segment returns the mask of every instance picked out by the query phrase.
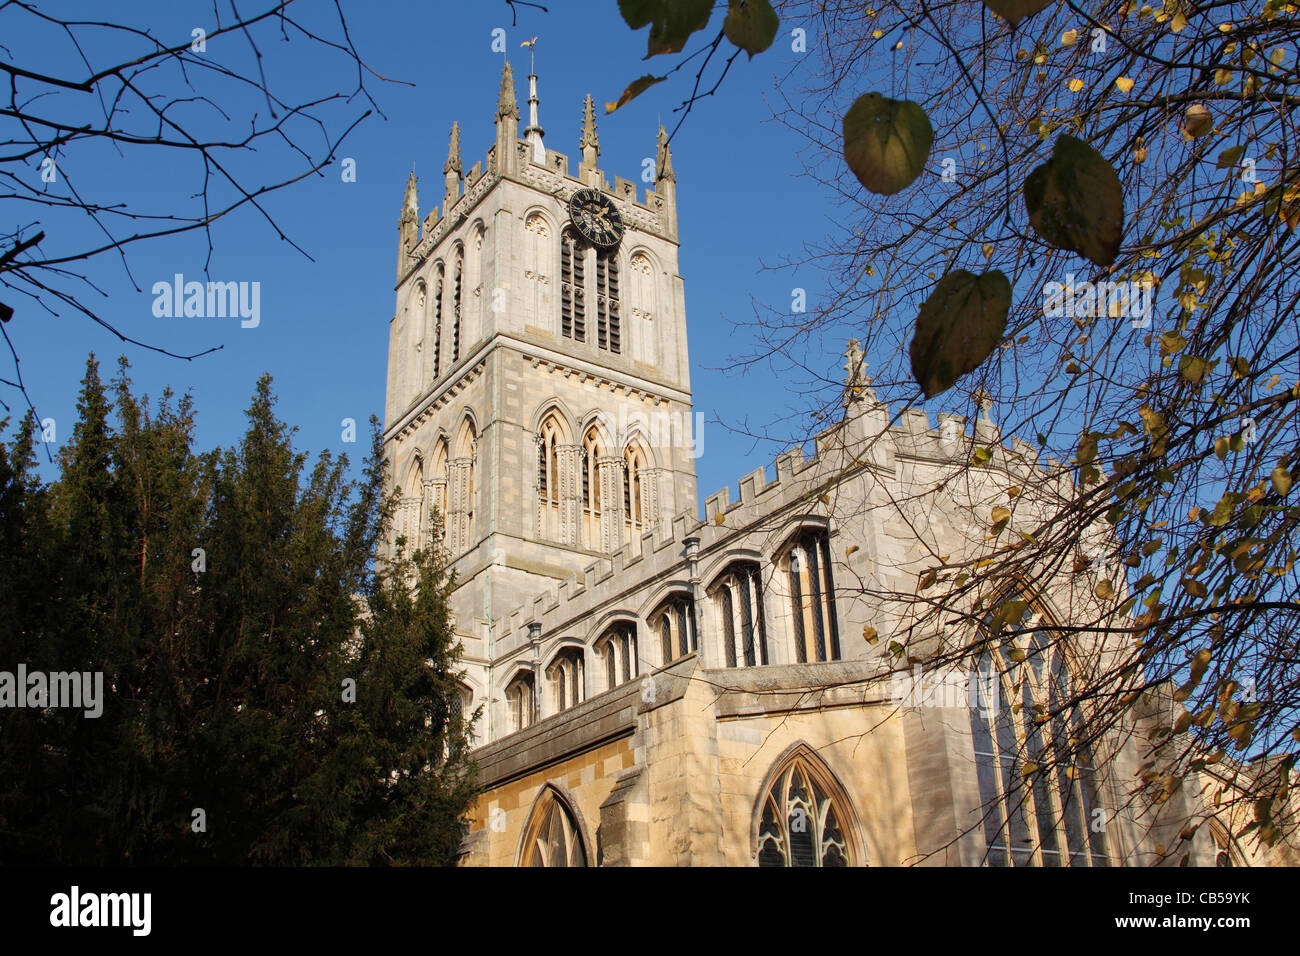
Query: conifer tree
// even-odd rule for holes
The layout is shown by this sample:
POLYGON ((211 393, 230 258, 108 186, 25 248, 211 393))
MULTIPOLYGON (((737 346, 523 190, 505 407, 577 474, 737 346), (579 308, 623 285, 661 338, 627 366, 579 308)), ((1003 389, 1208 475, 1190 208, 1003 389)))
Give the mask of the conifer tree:
POLYGON ((294 430, 276 418, 269 376, 261 378, 247 412, 248 428, 236 446, 200 455, 193 451, 194 410, 189 398, 137 399, 124 361, 109 399, 92 356, 78 403, 79 421, 59 457, 60 477, 46 489, 33 475, 32 426, 20 425, 11 446, 0 448, 0 560, 15 571, 0 582, 0 669, 97 670, 104 672, 105 710, 98 720, 70 710, 0 712, 0 863, 444 864, 454 862, 473 785, 467 742, 471 715, 460 714, 456 644, 446 615, 450 583, 443 555, 430 546, 377 563, 377 546, 388 534, 395 502, 383 498, 384 465, 377 427, 360 480, 350 480, 347 458, 323 453, 312 467, 292 443, 294 430))

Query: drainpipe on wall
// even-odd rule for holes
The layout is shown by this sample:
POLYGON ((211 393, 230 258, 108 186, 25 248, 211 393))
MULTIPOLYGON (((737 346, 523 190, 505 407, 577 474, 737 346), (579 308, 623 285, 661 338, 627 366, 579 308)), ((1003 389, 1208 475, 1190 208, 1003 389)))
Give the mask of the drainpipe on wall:
POLYGON ((701 609, 703 597, 698 572, 699 537, 692 536, 683 540, 688 575, 692 596, 692 611, 696 649, 701 667, 707 668, 710 662, 705 651, 707 644, 703 637, 701 625, 701 609))

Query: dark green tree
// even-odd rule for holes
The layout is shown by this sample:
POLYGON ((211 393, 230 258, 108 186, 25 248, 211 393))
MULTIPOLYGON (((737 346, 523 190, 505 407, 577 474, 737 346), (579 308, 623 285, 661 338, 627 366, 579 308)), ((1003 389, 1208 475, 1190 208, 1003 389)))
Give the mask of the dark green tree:
POLYGON ((350 481, 347 458, 322 454, 313 466, 292 445, 293 429, 276 419, 269 376, 259 381, 243 438, 235 447, 202 455, 193 452, 194 409, 188 398, 136 399, 123 362, 110 402, 91 358, 73 436, 60 455, 60 477, 46 488, 33 476, 32 427, 24 423, 0 456, 0 558, 14 572, 0 580, 0 668, 104 671, 105 701, 99 719, 66 709, 0 711, 0 860, 8 862, 294 864, 440 864, 454 862, 474 781, 466 740, 472 716, 460 714, 456 646, 446 612, 450 582, 442 554, 428 547, 377 563, 377 544, 388 534, 394 503, 383 496, 384 465, 377 431, 360 479, 350 481))

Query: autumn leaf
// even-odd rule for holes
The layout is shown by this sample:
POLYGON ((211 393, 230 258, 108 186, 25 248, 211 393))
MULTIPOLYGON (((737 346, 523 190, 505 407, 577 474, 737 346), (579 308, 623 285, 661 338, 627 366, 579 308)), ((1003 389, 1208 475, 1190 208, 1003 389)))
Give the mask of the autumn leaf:
POLYGON ((683 49, 691 34, 702 29, 707 25, 712 13, 713 0, 619 0, 619 10, 628 26, 634 31, 650 24, 646 58, 656 55, 677 53, 683 49))
POLYGON ((750 59, 755 55, 766 50, 772 45, 779 27, 779 19, 768 0, 745 0, 744 4, 736 0, 730 0, 728 13, 725 19, 723 29, 728 40, 747 53, 750 59))
POLYGON ((875 91, 859 97, 845 115, 842 126, 844 156, 849 167, 862 185, 872 192, 883 195, 894 195, 909 186, 925 168, 933 140, 933 128, 924 110, 913 101, 888 99, 875 91))
POLYGON ((978 276, 964 270, 958 270, 942 277, 921 308, 910 350, 912 372, 928 398, 949 389, 959 377, 977 368, 996 348, 1003 336, 1011 301, 1011 284, 1003 272, 995 270, 978 276))
POLYGON ((1118 176, 1109 162, 1086 142, 1062 133, 1056 141, 1051 158, 1031 172, 1024 183, 1023 192, 1032 228, 1052 247, 1076 252, 1100 266, 1107 266, 1114 262, 1122 240, 1123 222, 1123 195, 1118 176))
POLYGON ((605 102, 606 114, 611 113, 629 102, 650 87, 665 80, 667 76, 657 76, 650 74, 646 74, 629 84, 616 102, 605 102))
POLYGON ((1053 0, 984 0, 985 6, 1010 24, 1013 28, 1022 20, 1040 11, 1049 5, 1053 0))
POLYGON ((992 531, 995 536, 999 534, 1004 530, 1011 519, 1012 515, 1011 511, 1007 508, 1003 506, 995 506, 992 510, 992 531))

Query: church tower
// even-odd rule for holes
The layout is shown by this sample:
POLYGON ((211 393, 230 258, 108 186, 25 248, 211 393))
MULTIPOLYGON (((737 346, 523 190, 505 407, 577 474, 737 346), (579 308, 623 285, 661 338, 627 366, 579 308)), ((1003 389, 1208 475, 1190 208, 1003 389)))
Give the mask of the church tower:
POLYGON ((444 540, 459 580, 453 606, 477 700, 490 685, 494 632, 504 615, 604 556, 662 529, 680 512, 697 513, 695 446, 682 278, 679 274, 674 174, 665 134, 659 129, 654 183, 639 197, 637 184, 601 171, 594 105, 588 95, 581 113, 578 167, 543 143, 536 75, 529 77, 529 123, 522 133, 512 70, 505 63, 495 113, 495 142, 467 173, 462 168, 460 127, 453 124, 444 172, 443 202, 419 221, 416 180, 408 179, 399 226, 396 312, 391 322, 384 441, 392 477, 403 493, 396 531, 413 541, 435 508, 444 518, 444 540))

